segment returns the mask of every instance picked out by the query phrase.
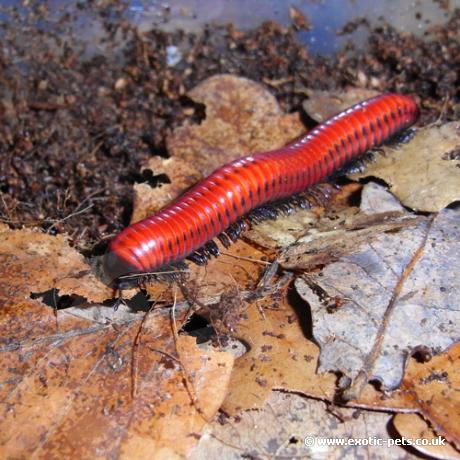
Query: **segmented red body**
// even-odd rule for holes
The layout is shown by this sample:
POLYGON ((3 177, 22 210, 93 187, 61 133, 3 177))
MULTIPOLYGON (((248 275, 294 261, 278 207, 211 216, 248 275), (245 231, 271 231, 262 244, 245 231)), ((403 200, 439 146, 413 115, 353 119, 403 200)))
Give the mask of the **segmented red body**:
POLYGON ((274 151, 249 155, 221 167, 158 213, 128 227, 112 240, 105 258, 105 270, 113 279, 126 274, 148 272, 184 258, 215 237, 242 216, 265 203, 296 194, 325 179, 333 173, 371 148, 384 142, 398 131, 414 124, 418 114, 417 105, 411 97, 395 94, 386 94, 366 100, 331 118, 289 145, 274 151))

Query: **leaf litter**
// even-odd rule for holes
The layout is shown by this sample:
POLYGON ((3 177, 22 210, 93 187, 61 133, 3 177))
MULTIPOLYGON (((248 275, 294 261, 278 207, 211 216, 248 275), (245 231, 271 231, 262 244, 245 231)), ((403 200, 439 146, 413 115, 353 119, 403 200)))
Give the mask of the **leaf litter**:
MULTIPOLYGON (((264 252, 271 255, 282 249, 276 260, 284 269, 304 270, 331 263, 355 252, 374 239, 378 242, 382 234, 392 239, 395 234, 400 243, 417 235, 422 239, 429 222, 427 218, 406 212, 394 195, 383 191, 381 186, 370 183, 363 189, 360 209, 320 210, 297 211, 293 215, 262 223, 244 233, 244 240, 253 243, 264 252), (302 237, 310 228, 330 244, 323 247, 311 247, 311 241, 302 241, 302 237), (298 259, 289 264, 290 250, 309 260, 298 259)), ((333 376, 329 374, 315 374, 317 346, 301 337, 306 333, 299 327, 298 318, 287 321, 288 314, 282 309, 266 307, 271 303, 277 305, 278 301, 268 300, 248 307, 246 311, 247 319, 237 325, 235 335, 249 345, 249 351, 236 361, 228 395, 222 407, 225 412, 233 415, 245 410, 260 407, 272 389, 286 389, 333 401, 337 389, 333 376), (295 356, 299 357, 303 346, 308 351, 303 354, 313 370, 307 371, 309 365, 303 362, 298 370, 295 356), (304 374, 310 374, 310 379, 301 379, 304 374), (288 345, 296 342, 295 348, 288 345)), ((373 401, 361 402, 357 391, 354 396, 358 399, 349 403, 363 407, 385 407, 394 410, 420 410, 412 401, 392 399, 386 391, 384 398, 369 385, 364 386, 367 381, 363 382, 364 394, 373 394, 373 401), (389 399, 388 406, 382 401, 389 399)), ((459 338, 455 334, 455 327, 451 324, 451 338, 447 334, 438 346, 433 346, 433 351, 438 353, 459 338)), ((337 295, 331 298, 336 308, 342 308, 343 296, 337 295)), ((403 367, 409 354, 401 357, 398 379, 402 377, 403 367)), ((455 428, 446 419, 444 434, 451 432, 455 428)), ((440 220, 436 221, 435 231, 447 222, 440 220)), ((392 377, 391 370, 384 369, 384 378, 392 377)), ((424 273, 418 274, 416 279, 426 275, 426 268, 424 273)), ((442 255, 438 255, 437 262, 442 261, 442 255)), ((350 354, 344 353, 345 362, 350 354)), ((450 239, 455 243, 455 235, 450 239)), ((437 321, 432 318, 431 325, 437 321)), ((401 260, 407 263, 407 257, 401 260)))
POLYGON ((350 397, 354 397, 352 390, 359 392, 360 385, 370 380, 379 380, 386 389, 396 389, 402 380, 406 360, 419 346, 423 346, 435 353, 441 352, 460 339, 460 317, 458 309, 460 294, 457 281, 460 274, 460 210, 445 209, 432 219, 419 219, 418 224, 395 232, 378 234, 372 241, 360 245, 359 249, 326 266, 320 273, 303 275, 295 282, 298 293, 311 305, 313 321, 313 335, 321 346, 320 371, 332 370, 342 372, 354 381, 350 390, 350 397), (330 306, 330 301, 337 298, 342 299, 339 307, 330 306))
POLYGON ((155 458, 183 455, 197 442, 189 433, 199 432, 218 410, 225 395, 233 361, 232 354, 198 348, 194 338, 176 334, 190 314, 188 305, 173 310, 176 328, 171 327, 171 310, 157 309, 150 313, 134 312, 122 303, 118 310, 93 303, 112 297, 111 291, 96 278, 80 254, 68 246, 65 238, 26 230, 10 230, 3 225, 0 246, 1 287, 0 292, 0 352, 2 367, 0 378, 0 408, 2 415, 0 426, 2 454, 11 459, 32 455, 38 458, 73 456, 84 458, 123 456, 133 458, 144 458, 155 452, 155 458), (60 294, 79 294, 88 307, 54 310, 31 296, 31 292, 41 292, 56 288, 60 294))
MULTIPOLYGON (((22 423, 32 420, 42 427, 39 433, 44 441, 37 452, 43 456, 66 445, 61 440, 86 433, 88 406, 97 407, 97 438, 86 435, 88 453, 101 449, 108 456, 117 452, 130 456, 145 456, 154 448, 162 455, 183 455, 196 443, 200 432, 220 406, 230 414, 262 406, 272 390, 295 391, 327 401, 335 400, 337 390, 336 377, 329 373, 316 373, 319 348, 313 342, 321 314, 312 306, 313 336, 304 313, 294 309, 283 283, 261 288, 259 279, 275 257, 281 269, 297 272, 296 288, 306 280, 321 283, 328 268, 349 258, 370 241, 374 245, 386 238, 422 238, 430 220, 422 216, 414 216, 404 210, 392 196, 373 184, 369 184, 363 189, 361 209, 325 208, 299 212, 266 224, 271 230, 261 230, 265 224, 255 227, 218 259, 210 261, 206 268, 191 267, 188 283, 189 303, 177 294, 177 328, 187 321, 190 300, 201 308, 208 306, 223 310, 229 305, 227 293, 240 300, 230 327, 236 337, 249 344, 249 351, 237 359, 231 376, 232 359, 226 354, 204 354, 185 336, 174 336, 169 316, 161 308, 147 315, 133 313, 121 306, 119 316, 104 313, 104 307, 90 307, 84 316, 76 309, 57 311, 57 317, 39 301, 28 299, 34 284, 19 289, 17 322, 23 329, 16 328, 4 348, 15 372, 4 380, 10 382, 6 408, 14 407, 26 398, 26 407, 50 407, 44 411, 19 410, 22 423), (310 244, 322 237, 331 244, 317 247, 307 258, 310 244), (333 253, 330 249, 349 234, 348 243, 333 253), (50 362, 54 363, 52 380, 46 373, 50 362), (121 421, 126 427, 121 435, 115 428, 121 421), (178 432, 186 441, 181 448, 177 444, 178 432), (296 251, 297 265, 289 257, 289 251, 296 251), (115 446, 107 441, 114 436, 120 440, 115 446), (270 296, 259 301, 253 293, 270 296), (30 349, 25 358, 16 352, 30 349), (74 376, 69 385, 65 378, 74 376), (19 384, 18 392, 10 389, 19 384)), ((235 115, 222 121, 230 136, 217 136, 220 116, 230 107, 237 114, 238 85, 242 85, 241 95, 250 88, 260 98, 262 87, 240 78, 223 76, 223 87, 217 77, 203 83, 203 88, 195 94, 197 101, 211 104, 206 120, 199 125, 211 133, 204 146, 199 140, 183 148, 187 136, 203 137, 205 133, 173 133, 169 140, 173 156, 170 161, 156 157, 143 167, 167 175, 171 183, 165 184, 150 196, 145 184, 137 188, 136 219, 142 217, 143 206, 156 210, 164 204, 161 189, 170 199, 218 164, 258 149, 257 139, 264 138, 259 150, 275 148, 292 139, 301 127, 296 121, 297 115, 284 116, 269 97, 261 98, 272 111, 268 116, 258 115, 256 102, 241 101, 246 115, 255 119, 245 125, 235 115), (233 95, 221 107, 222 89, 228 87, 233 95), (271 116, 281 127, 273 138, 271 116), (205 152, 200 161, 192 161, 199 150, 205 152), (241 136, 247 125, 252 127, 249 137, 241 136)), ((440 413, 429 409, 430 388, 417 403, 397 392, 381 394, 364 380, 352 403, 356 406, 418 411, 455 441, 455 427, 449 418, 448 404, 458 400, 455 381, 451 380, 453 391, 439 401, 440 413)), ((77 293, 90 301, 109 297, 105 288, 94 287, 86 297, 82 278, 87 272, 88 266, 83 267, 65 283, 38 282, 37 292, 56 287, 71 295, 77 293)), ((39 437, 20 431, 16 438, 6 429, 5 446, 17 446, 16 454, 35 447, 39 437)), ((349 297, 327 292, 332 316, 348 305, 349 297)), ((159 291, 148 286, 151 298, 166 306, 171 300, 171 286, 165 286, 159 291)), ((426 301, 431 297, 428 289, 418 296, 403 285, 399 299, 405 302, 426 301)), ((430 224, 440 234, 439 224, 456 222, 455 210, 445 210, 430 224)), ((355 356, 346 349, 343 359, 355 365, 355 356)), ((381 379, 395 378, 391 371, 385 368, 381 379)), ((41 260, 53 264, 52 250, 41 260)), ((217 321, 227 322, 222 311, 217 313, 217 321)), ((323 371, 323 351, 332 344, 320 344, 323 371)), ((70 268, 57 264, 61 276, 70 268)), ((442 343, 432 350, 437 353, 448 346, 442 343)), ((450 328, 441 333, 449 343, 450 328)), ((417 381, 411 395, 425 382, 417 381)), ((32 268, 35 256, 32 252, 29 263, 32 268)), ((438 299, 445 299, 444 290, 438 299)), ((384 277, 395 280, 385 272, 384 277)))
MULTIPOLYGON (((174 341, 169 312, 158 310, 143 321, 143 314, 122 315, 122 320, 106 322, 84 320, 66 311, 59 311, 56 319, 51 309, 42 308, 41 323, 45 322, 47 309, 49 326, 59 324, 59 330, 45 336, 25 338, 1 347, 3 370, 2 380, 13 383, 2 396, 1 444, 3 454, 10 458, 32 453, 38 458, 49 458, 72 454, 81 458, 123 456, 133 458, 163 458, 168 455, 184 455, 196 441, 189 433, 198 432, 217 411, 226 392, 233 359, 229 353, 200 350, 192 337, 180 336, 174 341)), ((27 323, 27 309, 21 308, 18 312, 18 318, 27 323)), ((184 312, 176 314, 179 327, 184 319, 184 312)))

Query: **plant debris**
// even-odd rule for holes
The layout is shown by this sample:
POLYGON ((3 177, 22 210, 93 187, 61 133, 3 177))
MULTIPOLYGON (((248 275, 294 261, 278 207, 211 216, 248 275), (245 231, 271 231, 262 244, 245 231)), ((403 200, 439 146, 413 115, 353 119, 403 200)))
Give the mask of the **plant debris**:
MULTIPOLYGON (((361 17, 339 32, 347 34, 360 25, 369 28, 368 49, 359 49, 351 43, 331 57, 312 55, 296 33, 311 26, 299 8, 290 7, 291 27, 267 22, 248 32, 214 24, 199 32, 139 30, 128 20, 130 3, 111 1, 78 3, 78 8, 53 9, 28 1, 18 7, 2 5, 0 57, 0 355, 3 359, 0 380, 0 446, 8 457, 63 457, 72 449, 81 458, 209 457, 209 452, 234 458, 325 454, 303 444, 306 435, 395 438, 386 426, 395 412, 414 412, 412 420, 393 418, 394 427, 404 436, 443 436, 455 450, 460 448, 458 353, 459 208, 452 201, 458 199, 458 141, 436 150, 439 138, 452 137, 459 119, 460 10, 454 10, 445 26, 432 28, 421 38, 398 31, 386 23, 374 28, 361 17), (344 177, 329 199, 312 199, 313 208, 252 227, 237 242, 204 267, 192 266, 174 282, 141 281, 138 288, 117 295, 97 278, 99 259, 108 240, 126 225, 160 209, 216 167, 243 154, 280 147, 334 112, 372 94, 393 91, 414 95, 421 109, 418 135, 398 150, 387 150, 370 168, 399 159, 384 179, 406 206, 438 214, 419 214, 403 207, 396 197, 364 175, 360 184, 344 177), (436 190, 427 198, 421 192, 424 165, 436 165, 436 190), (406 192, 399 192, 395 172, 405 172, 406 192), (100 28, 90 42, 78 25, 100 28), (405 200, 404 195, 422 197, 426 205, 405 200), (431 430, 417 422, 429 421, 431 430), (225 346, 236 354, 219 351, 225 346)), ((327 452, 332 456, 382 455, 383 450, 334 447, 327 452)), ((422 451, 440 458, 454 455, 452 450, 422 451)), ((412 456, 395 447, 394 456, 412 456)))
POLYGON ((346 396, 353 399, 358 395, 364 383, 370 380, 379 380, 386 389, 396 389, 402 380, 406 360, 420 345, 435 353, 445 350, 460 338, 458 311, 456 307, 460 299, 457 280, 460 275, 459 245, 460 237, 460 210, 445 209, 432 219, 420 221, 417 225, 391 233, 382 233, 376 239, 360 245, 359 249, 328 265, 318 274, 307 274, 295 281, 298 292, 311 306, 313 321, 313 333, 321 348, 320 371, 335 370, 343 372, 354 380, 346 396), (334 299, 340 299, 338 306, 334 299))

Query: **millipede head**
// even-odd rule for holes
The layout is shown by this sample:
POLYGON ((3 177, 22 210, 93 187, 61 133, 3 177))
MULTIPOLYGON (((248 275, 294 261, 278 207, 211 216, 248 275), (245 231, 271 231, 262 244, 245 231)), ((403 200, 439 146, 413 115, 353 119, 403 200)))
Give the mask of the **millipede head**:
POLYGON ((126 278, 125 281, 122 277, 128 275, 135 274, 137 271, 135 267, 115 252, 109 251, 103 256, 103 269, 109 283, 112 284, 121 289, 127 289, 125 288, 136 286, 137 282, 136 278, 126 278))

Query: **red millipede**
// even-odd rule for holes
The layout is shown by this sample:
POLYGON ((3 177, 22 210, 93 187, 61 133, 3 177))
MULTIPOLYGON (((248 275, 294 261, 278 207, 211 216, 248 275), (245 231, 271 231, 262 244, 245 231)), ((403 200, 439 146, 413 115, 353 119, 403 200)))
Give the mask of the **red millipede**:
POLYGON ((417 105, 411 97, 397 94, 384 94, 361 102, 322 123, 295 141, 278 150, 245 156, 221 167, 159 212, 127 227, 112 240, 104 257, 104 271, 114 281, 125 275, 140 274, 160 269, 185 258, 217 236, 240 218, 261 205, 297 194, 320 182, 370 149, 383 143, 400 130, 407 128, 416 121, 418 114, 417 105))

